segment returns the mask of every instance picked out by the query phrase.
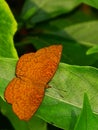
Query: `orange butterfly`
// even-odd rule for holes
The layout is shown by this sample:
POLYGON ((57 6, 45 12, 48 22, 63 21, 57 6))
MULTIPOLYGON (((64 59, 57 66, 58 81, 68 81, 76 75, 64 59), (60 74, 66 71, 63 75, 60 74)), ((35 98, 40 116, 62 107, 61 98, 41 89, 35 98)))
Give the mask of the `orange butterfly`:
POLYGON ((31 53, 25 54, 22 56, 20 58, 17 64, 16 69, 16 76, 8 85, 5 91, 5 98, 8 103, 12 104, 13 111, 14 111, 19 118, 19 119, 24 120, 29 120, 31 117, 36 111, 41 103, 44 96, 45 89, 48 88, 48 83, 51 79, 55 73, 60 60, 62 50, 62 46, 60 45, 51 45, 53 46, 46 47, 39 50, 35 53, 31 53))

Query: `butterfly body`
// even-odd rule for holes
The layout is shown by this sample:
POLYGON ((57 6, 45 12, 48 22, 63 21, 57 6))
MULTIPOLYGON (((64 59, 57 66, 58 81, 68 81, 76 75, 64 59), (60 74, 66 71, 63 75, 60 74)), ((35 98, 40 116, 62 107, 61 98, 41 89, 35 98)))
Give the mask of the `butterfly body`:
POLYGON ((56 70, 61 56, 62 46, 60 45, 53 45, 39 50, 35 53, 31 53, 25 54, 22 56, 20 58, 17 64, 16 69, 16 76, 8 85, 5 91, 5 99, 6 99, 8 103, 12 104, 13 111, 14 111, 19 118, 19 119, 24 120, 29 120, 31 117, 36 111, 41 103, 44 96, 45 89, 46 89, 48 85, 47 84, 51 79, 55 73, 56 70))

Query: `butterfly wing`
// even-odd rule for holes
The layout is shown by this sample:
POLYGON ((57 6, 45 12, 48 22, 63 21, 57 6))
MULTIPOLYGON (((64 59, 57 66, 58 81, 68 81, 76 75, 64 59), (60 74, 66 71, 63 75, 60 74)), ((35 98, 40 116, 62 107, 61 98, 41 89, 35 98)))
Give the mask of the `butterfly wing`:
POLYGON ((7 102, 12 104, 13 111, 14 111, 19 118, 25 120, 29 120, 30 118, 35 112, 38 108, 43 98, 44 94, 44 89, 46 88, 47 84, 49 81, 53 76, 57 68, 58 64, 60 60, 61 55, 62 47, 61 45, 54 45, 49 47, 43 48, 39 50, 35 53, 31 53, 23 55, 19 60, 17 64, 16 71, 16 78, 15 78, 10 82, 5 91, 5 98, 7 101, 7 102))
POLYGON ((33 53, 26 54, 21 57, 18 62, 16 70, 16 74, 19 78, 19 76, 26 77, 27 77, 32 80, 32 82, 36 83, 36 82, 38 83, 47 84, 48 81, 49 83, 49 81, 53 76, 56 70, 60 60, 62 50, 62 46, 60 45, 51 45, 53 46, 46 47, 39 50, 35 53, 31 54, 33 53))
POLYGON ((33 60, 35 53, 30 53, 22 55, 17 63, 16 70, 16 76, 19 77, 29 77, 30 72, 29 72, 31 68, 31 63, 33 60))
POLYGON ((19 80, 17 79, 19 78, 13 78, 13 79, 8 85, 5 90, 4 96, 7 101, 7 102, 12 104, 13 103, 15 98, 17 98, 17 96, 20 92, 19 93, 20 85, 21 81, 19 80))
MULTIPOLYGON (((62 47, 61 45, 54 45, 44 48, 41 49, 36 52, 34 57, 37 61, 36 65, 33 71, 32 72, 32 76, 34 76, 34 77, 37 82, 45 84, 43 83, 46 83, 47 84, 51 79, 56 71, 58 65, 61 57, 62 47)), ((33 80, 33 77, 32 78, 33 80)))
POLYGON ((31 84, 33 83, 29 80, 28 79, 24 80, 25 79, 21 80, 20 78, 14 78, 10 84, 8 86, 5 92, 5 98, 9 104, 10 102, 12 105, 13 110, 16 114, 21 120, 29 120, 34 113, 35 113, 42 101, 44 94, 44 86, 42 85, 43 86, 39 86, 42 84, 31 84))

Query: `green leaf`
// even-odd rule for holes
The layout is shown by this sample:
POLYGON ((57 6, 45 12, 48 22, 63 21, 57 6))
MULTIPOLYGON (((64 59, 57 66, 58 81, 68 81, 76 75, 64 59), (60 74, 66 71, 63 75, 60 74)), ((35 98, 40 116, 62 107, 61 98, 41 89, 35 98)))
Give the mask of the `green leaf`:
POLYGON ((13 37, 17 29, 17 24, 14 17, 13 16, 10 10, 10 9, 5 1, 6 0, 0 0, 0 57, 7 57, 18 58, 17 53, 14 47, 13 41, 13 37))
MULTIPOLYGON (((30 8, 29 6, 28 10, 26 10, 25 14, 23 11, 21 15, 21 16, 24 21, 28 20, 33 14, 34 16, 35 11, 36 13, 36 8, 34 7, 35 8, 30 8)), ((24 7, 24 9, 25 9, 25 8, 24 7)), ((27 8, 26 7, 26 9, 27 9, 27 8)))
POLYGON ((45 122, 37 117, 34 116, 31 120, 27 122, 28 121, 25 121, 19 120, 17 116, 13 113, 11 105, 5 102, 0 98, 0 113, 1 111, 3 115, 4 115, 9 119, 13 126, 15 130, 19 130, 17 129, 24 130, 47 130, 47 126, 45 122))
MULTIPOLYGON (((62 63, 59 66, 57 71, 55 75, 49 84, 52 87, 46 90, 44 99, 40 107, 36 113, 36 117, 37 116, 41 118, 47 122, 54 124, 54 125, 67 130, 74 128, 76 121, 80 113, 80 109, 82 106, 82 99, 85 92, 88 94, 92 108, 93 112, 98 113, 98 98, 97 94, 98 88, 98 79, 97 81, 98 73, 98 69, 88 66, 75 66, 62 63)), ((0 78, 1 80, 4 79, 2 82, 2 86, 0 90, 4 90, 6 86, 5 84, 6 82, 8 83, 15 74, 15 69, 16 61, 9 59, 9 62, 6 62, 6 58, 4 64, 7 63, 7 66, 3 65, 6 67, 3 69, 1 69, 0 78), (8 71, 10 73, 7 75, 8 71), (8 79, 8 82, 5 80, 8 79), (5 68, 8 67, 9 69, 5 68), (10 65, 10 69, 9 67, 10 65)), ((1 94, 0 92, 0 96, 4 94, 4 92, 2 92, 1 94)), ((97 117, 98 117, 97 113, 96 116, 97 117)), ((8 109, 8 107, 5 108, 8 109)), ((10 113, 9 116, 11 115, 10 113)))
POLYGON ((91 54, 98 53, 98 45, 97 45, 93 47, 89 49, 88 48, 87 55, 91 54))
POLYGON ((12 78, 15 77, 15 68, 17 60, 12 58, 0 58, 0 95, 2 98, 3 100, 4 98, 4 92, 6 87, 9 82, 9 80, 10 82, 12 78))
MULTIPOLYGON (((47 122, 52 123, 57 126, 64 129, 68 130, 69 128, 73 128, 76 122, 78 115, 79 115, 82 102, 82 100, 84 92, 88 92, 87 93, 90 97, 90 102, 92 106, 93 111, 97 113, 98 113, 98 98, 97 94, 98 88, 98 84, 97 80, 98 74, 98 69, 88 66, 89 67, 77 66, 69 65, 62 63, 61 63, 55 75, 50 83, 51 88, 47 89, 45 95, 44 99, 41 106, 40 107, 37 112, 36 115, 41 118, 47 122)), ((0 88, 4 90, 6 86, 5 86, 4 82, 6 82, 6 77, 10 82, 11 78, 16 74, 14 73, 15 69, 16 61, 9 59, 9 64, 7 64, 8 68, 10 65, 11 69, 11 73, 5 66, 2 70, 0 77, 1 80, 3 75, 3 77, 2 86, 2 88, 0 88), (7 77, 7 72, 9 72, 10 77, 8 79, 7 77), (4 73, 6 73, 6 74, 2 75, 4 73)), ((8 110, 8 107, 5 108, 8 110)), ((9 113, 9 116, 11 119, 10 115, 9 113)))
POLYGON ((68 35, 66 36, 70 35, 68 36, 75 40, 80 41, 82 41, 88 43, 92 43, 92 45, 98 44, 97 40, 97 36, 98 30, 97 31, 98 23, 97 25, 98 21, 96 20, 92 21, 89 21, 85 22, 70 26, 64 29, 64 30, 68 35))
POLYGON ((98 9, 98 1, 96 0, 79 0, 79 1, 89 5, 94 7, 98 9))
MULTIPOLYGON (((70 18, 70 17, 67 19, 68 18, 56 20, 48 23, 49 24, 44 25, 46 24, 38 26, 38 29, 41 29, 39 30, 47 34, 54 34, 58 36, 60 36, 64 38, 71 39, 69 40, 74 40, 81 43, 81 44, 89 46, 93 46, 97 44, 98 44, 98 39, 97 37, 98 31, 97 27, 98 29, 98 20, 92 20, 80 21, 77 19, 75 18, 78 17, 79 19, 79 14, 78 16, 76 15, 74 16, 70 18), (72 20, 73 19, 75 20, 72 20)), ((85 17, 83 14, 82 18, 84 19, 85 17)), ((80 16, 82 15, 79 12, 80 16)), ((90 19, 89 17, 88 19, 90 19)))
MULTIPOLYGON (((80 109, 82 106, 82 101, 84 93, 87 93, 89 97, 93 112, 98 113, 98 96, 97 97, 98 89, 98 79, 97 81, 98 73, 98 69, 88 66, 74 66, 62 63, 61 63, 55 75, 51 81, 49 85, 52 87, 48 89, 47 88, 44 99, 41 105, 36 114, 41 118, 47 122, 51 123, 59 127, 60 128, 68 130, 74 128, 76 121, 80 113, 80 109)), ((97 115, 96 114, 98 120, 98 114, 97 115)))
POLYGON ((85 94, 84 97, 83 108, 79 117, 78 121, 77 122, 74 130, 98 130, 98 121, 94 115, 91 109, 91 108, 88 97, 87 98, 87 94, 85 94))
POLYGON ((73 9, 77 6, 78 6, 80 2, 79 2, 76 0, 64 0, 56 1, 58 0, 51 1, 53 0, 46 0, 48 1, 44 0, 40 1, 41 0, 26 0, 26 1, 23 8, 22 12, 21 17, 22 18, 24 19, 24 15, 27 14, 28 11, 31 10, 31 7, 33 11, 33 9, 35 10, 31 13, 29 13, 31 14, 25 17, 28 18, 29 18, 32 16, 31 20, 30 18, 29 20, 30 23, 34 23, 41 22, 41 21, 49 19, 57 16, 61 14, 67 13, 73 9))
POLYGON ((95 55, 86 55, 86 51, 88 50, 88 46, 82 45, 81 42, 76 41, 74 40, 70 40, 66 38, 64 38, 60 36, 49 34, 50 35, 46 34, 42 34, 37 35, 37 37, 29 37, 25 39, 23 44, 17 43, 17 46, 19 49, 22 48, 21 45, 23 46, 24 45, 25 47, 25 44, 32 43, 35 48, 38 49, 42 48, 42 47, 51 45, 56 43, 57 44, 62 44, 63 46, 63 54, 61 60, 63 62, 70 64, 85 65, 92 65, 98 58, 98 57, 95 53, 95 55))

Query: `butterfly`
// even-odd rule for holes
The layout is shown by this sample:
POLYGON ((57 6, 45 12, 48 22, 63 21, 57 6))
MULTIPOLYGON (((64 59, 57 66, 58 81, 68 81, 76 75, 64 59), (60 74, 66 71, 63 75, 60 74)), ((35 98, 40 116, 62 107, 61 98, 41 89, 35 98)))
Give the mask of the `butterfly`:
POLYGON ((36 52, 34 53, 30 53, 22 55, 17 63, 16 68, 16 75, 8 85, 5 90, 4 96, 6 101, 11 104, 12 104, 12 108, 15 114, 22 120, 28 120, 32 117, 39 107, 43 99, 45 91, 45 89, 49 87, 47 83, 51 80, 55 73, 59 64, 62 51, 62 45, 51 45, 51 46, 40 49, 36 52))

